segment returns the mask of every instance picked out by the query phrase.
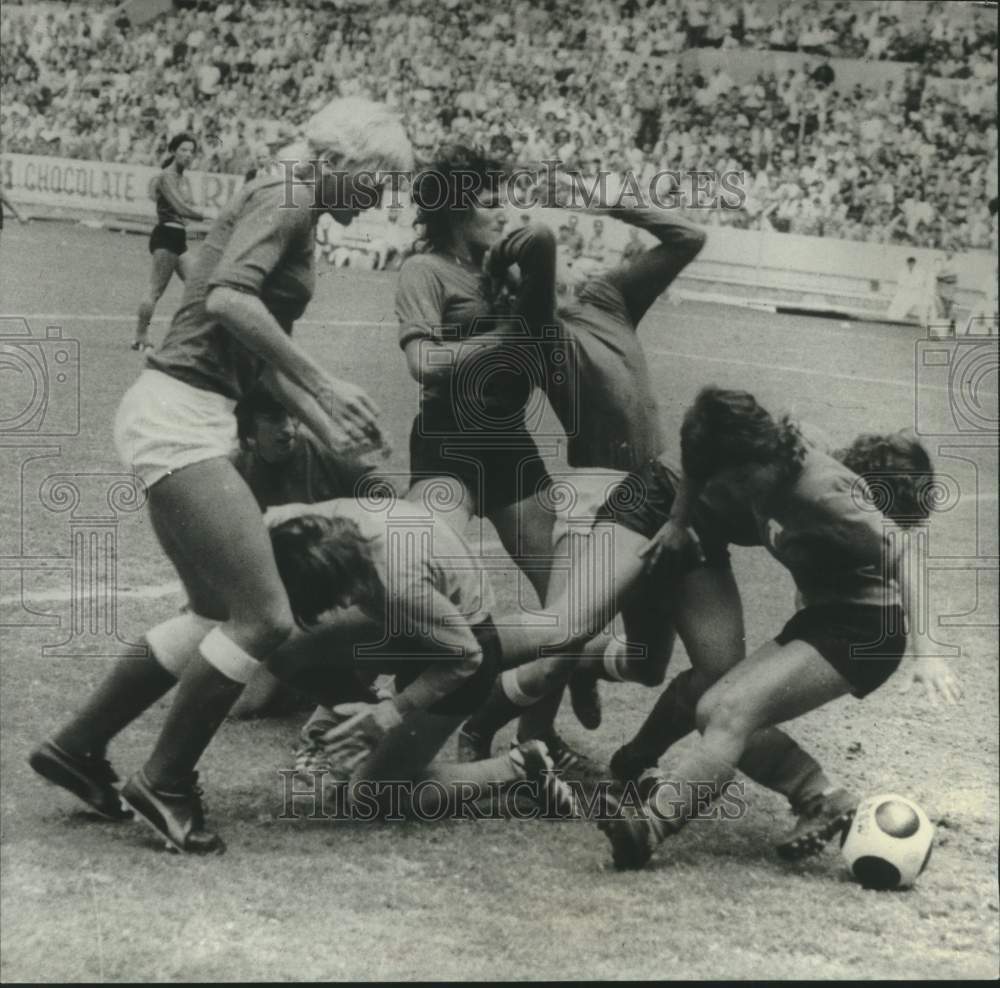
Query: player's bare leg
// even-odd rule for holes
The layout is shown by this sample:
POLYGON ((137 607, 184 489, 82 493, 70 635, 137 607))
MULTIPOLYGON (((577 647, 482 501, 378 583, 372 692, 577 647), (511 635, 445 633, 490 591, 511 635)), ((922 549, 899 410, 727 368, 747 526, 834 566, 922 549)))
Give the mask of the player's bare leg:
POLYGON ((157 304, 165 291, 173 274, 179 269, 180 258, 172 252, 164 249, 156 249, 152 255, 152 266, 148 296, 139 305, 135 339, 132 345, 133 350, 144 350, 150 348, 149 339, 149 326, 157 304))

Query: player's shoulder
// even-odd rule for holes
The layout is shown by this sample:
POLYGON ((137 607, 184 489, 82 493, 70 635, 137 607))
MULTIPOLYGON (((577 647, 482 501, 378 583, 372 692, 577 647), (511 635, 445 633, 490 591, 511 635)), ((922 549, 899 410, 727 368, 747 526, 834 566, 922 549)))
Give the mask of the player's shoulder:
POLYGON ((829 454, 811 446, 807 451, 794 493, 798 499, 809 503, 822 512, 841 519, 853 518, 860 512, 873 513, 870 506, 876 502, 865 480, 829 454))
POLYGON ((418 280, 439 279, 443 262, 438 255, 431 252, 424 251, 410 254, 403 262, 400 268, 400 279, 418 280))
POLYGON ((267 176, 244 184, 233 201, 238 213, 259 218, 278 228, 312 231, 314 216, 314 189, 304 183, 287 182, 284 176, 267 176))

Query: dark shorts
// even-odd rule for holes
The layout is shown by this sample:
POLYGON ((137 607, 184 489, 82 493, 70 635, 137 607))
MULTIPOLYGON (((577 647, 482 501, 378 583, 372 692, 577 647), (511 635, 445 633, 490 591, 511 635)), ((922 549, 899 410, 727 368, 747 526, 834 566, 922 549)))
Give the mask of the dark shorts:
MULTIPOLYGON (((488 619, 471 628, 482 649, 483 659, 476 672, 457 689, 428 708, 431 713, 452 716, 466 716, 478 710, 488 697, 494 682, 501 670, 501 646, 497 630, 492 619, 488 619)), ((395 684, 397 692, 401 691, 427 669, 429 663, 418 660, 408 661, 405 669, 396 673, 395 684)))
POLYGON ((907 636, 904 611, 897 605, 887 607, 844 603, 808 607, 796 613, 774 639, 780 646, 799 639, 811 645, 850 683, 852 693, 861 699, 882 685, 899 668, 905 649, 907 636))
POLYGON ((178 256, 183 255, 187 250, 186 232, 183 228, 163 225, 157 225, 152 232, 149 241, 149 250, 151 254, 158 250, 166 250, 178 256))
POLYGON ((410 455, 411 483, 435 477, 449 476, 458 479, 475 498, 478 514, 486 516, 534 495, 548 486, 551 478, 534 440, 523 424, 501 432, 472 432, 465 430, 449 431, 428 426, 421 415, 414 420, 410 436, 410 455))
MULTIPOLYGON (((651 538, 668 520, 675 498, 679 477, 658 459, 652 459, 641 469, 625 477, 612 491, 598 512, 597 521, 611 521, 646 538, 651 538)), ((710 511, 702 505, 696 505, 691 524, 699 538, 705 558, 705 566, 728 568, 730 559, 726 540, 716 534, 718 527, 714 522, 710 511)), ((696 558, 692 553, 690 567, 698 565, 696 558)))

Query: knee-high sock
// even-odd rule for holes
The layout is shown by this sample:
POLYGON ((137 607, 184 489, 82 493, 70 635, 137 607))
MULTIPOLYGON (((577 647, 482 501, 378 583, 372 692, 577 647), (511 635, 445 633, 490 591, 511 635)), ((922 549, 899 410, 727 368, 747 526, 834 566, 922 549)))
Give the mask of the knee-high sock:
POLYGON ((178 686, 178 691, 153 751, 144 769, 148 781, 156 788, 168 789, 190 776, 199 760, 243 688, 245 683, 235 681, 222 673, 199 652, 187 663, 178 686))
POLYGON ((54 738, 55 743, 70 754, 87 755, 102 757, 109 741, 118 733, 170 690, 177 680, 150 654, 142 657, 127 657, 120 660, 76 715, 54 738))
POLYGON ((538 692, 538 678, 530 668, 538 663, 544 663, 550 660, 538 660, 526 666, 504 670, 494 683, 490 695, 482 706, 466 723, 466 729, 484 738, 491 738, 501 728, 547 695, 544 689, 538 692))
POLYGON ((799 814, 811 798, 822 794, 832 789, 832 784, 817 761, 782 730, 772 727, 758 730, 752 735, 739 764, 739 769, 753 781, 783 795, 788 799, 793 811, 799 814))
POLYGON ((652 709, 632 740, 625 745, 629 758, 643 764, 653 765, 674 744, 694 730, 696 698, 693 694, 692 683, 692 670, 688 669, 673 679, 657 700, 652 709))
POLYGON ((698 745, 680 760, 671 780, 662 780, 653 787, 647 797, 653 831, 660 840, 679 830, 691 820, 703 814, 723 795, 725 786, 735 778, 737 768, 717 755, 701 740, 698 745))

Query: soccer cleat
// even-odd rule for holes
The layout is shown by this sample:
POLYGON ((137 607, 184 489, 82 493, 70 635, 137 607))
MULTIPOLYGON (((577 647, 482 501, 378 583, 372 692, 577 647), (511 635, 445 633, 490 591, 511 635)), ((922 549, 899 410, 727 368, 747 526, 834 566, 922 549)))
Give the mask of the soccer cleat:
POLYGON ((457 761, 461 763, 474 762, 491 758, 492 738, 487 738, 477 733, 469 727, 469 722, 466 722, 459 731, 457 737, 457 761))
POLYGON ((116 822, 131 819, 133 814, 124 806, 115 784, 120 780, 107 760, 86 756, 72 755, 50 741, 45 741, 30 754, 28 761, 32 769, 49 782, 70 792, 84 802, 103 819, 116 822))
POLYGON ((538 785, 537 799, 543 811, 543 816, 563 819, 583 816, 572 789, 561 779, 544 743, 536 740, 520 743, 511 749, 510 758, 524 773, 526 779, 538 785))
POLYGON ((647 755, 639 755, 631 751, 628 742, 614 752, 610 760, 610 770, 613 777, 618 781, 624 783, 631 781, 636 782, 647 770, 655 768, 657 764, 657 759, 647 755))
POLYGON ((802 806, 796 825, 789 834, 777 843, 776 848, 778 855, 785 860, 798 861, 819 853, 834 836, 844 833, 850 827, 858 802, 857 797, 842 789, 838 789, 814 797, 802 806))
POLYGON ((594 766, 587 757, 571 748, 562 737, 552 730, 541 739, 547 750, 548 755, 552 761, 555 769, 561 772, 578 772, 590 770, 594 766))
POLYGON ((122 789, 122 797, 142 821, 146 823, 165 840, 167 847, 183 853, 198 854, 221 853, 225 850, 225 844, 219 835, 205 829, 201 787, 197 783, 197 772, 176 784, 173 791, 157 789, 150 784, 143 771, 131 776, 122 789))
POLYGON ((597 676, 592 670, 579 666, 570 677, 568 685, 572 708, 580 724, 588 730, 595 730, 600 726, 602 719, 602 709, 597 676))
POLYGON ((663 837, 655 822, 645 809, 640 814, 628 809, 623 811, 614 819, 600 822, 598 826, 611 843, 613 863, 617 870, 634 870, 642 868, 650 859, 663 837))

